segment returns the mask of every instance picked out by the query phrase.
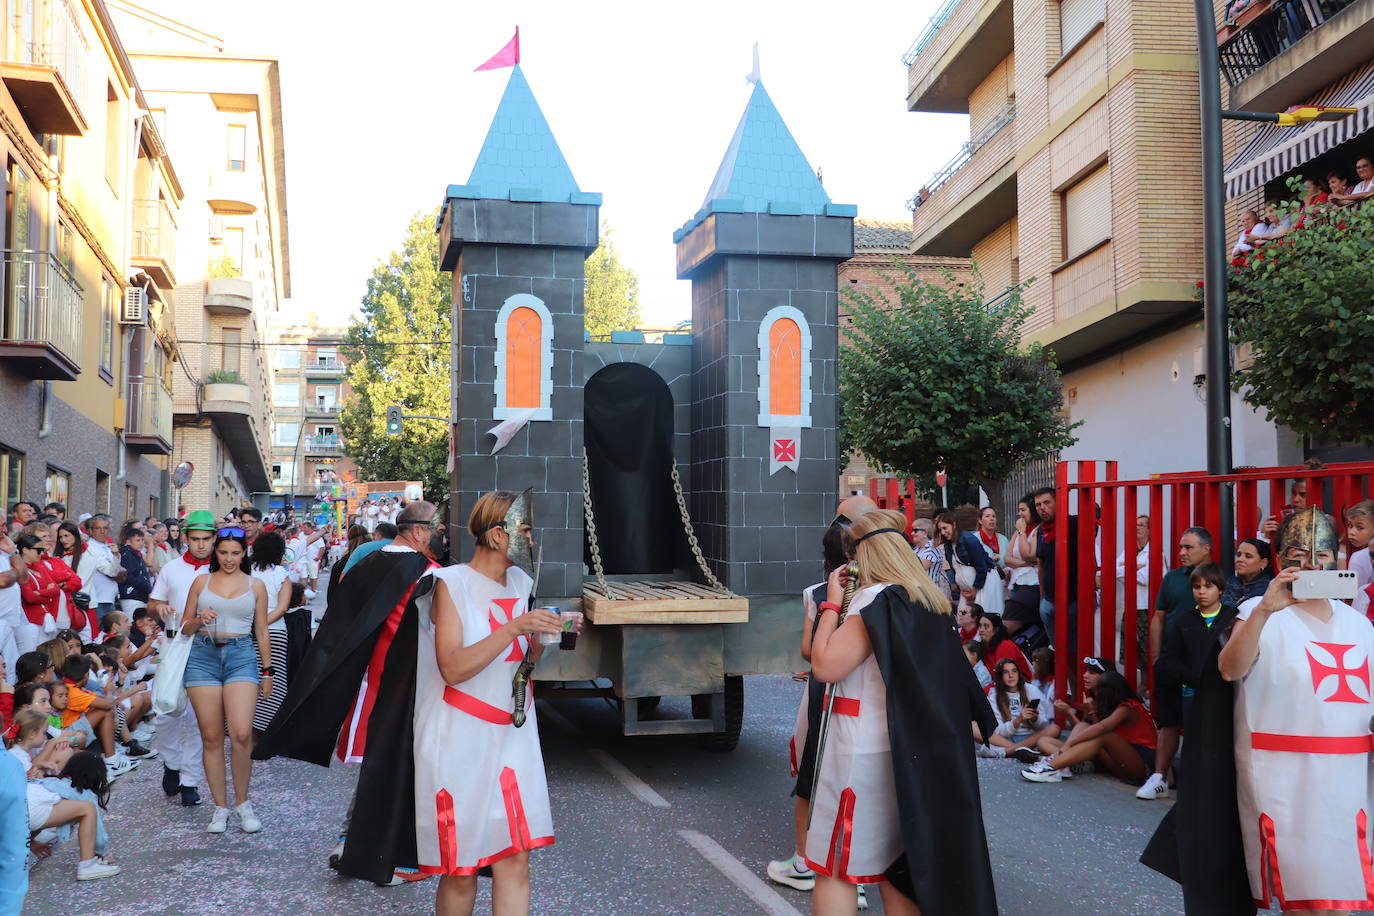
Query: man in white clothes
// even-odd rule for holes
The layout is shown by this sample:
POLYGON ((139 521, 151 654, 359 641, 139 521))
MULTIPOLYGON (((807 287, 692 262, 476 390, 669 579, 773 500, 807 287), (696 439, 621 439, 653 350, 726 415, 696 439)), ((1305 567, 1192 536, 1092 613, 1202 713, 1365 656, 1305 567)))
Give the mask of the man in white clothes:
POLYGON ((12 685, 15 681, 15 663, 19 654, 17 639, 20 624, 27 621, 22 612, 20 585, 28 580, 28 569, 8 534, 0 532, 0 657, 5 661, 5 679, 12 685))
MULTIPOLYGON (((179 627, 189 591, 197 577, 207 573, 217 528, 212 513, 199 509, 188 514, 183 525, 183 537, 187 545, 186 553, 163 566, 150 595, 149 611, 162 617, 169 633, 175 633, 179 627)), ((197 785, 204 777, 201 736, 193 708, 189 701, 180 715, 159 715, 154 743, 164 762, 163 791, 169 797, 180 794, 183 807, 201 804, 197 785)))
POLYGON ((98 630, 98 621, 108 612, 117 609, 118 585, 127 575, 120 561, 119 553, 109 546, 112 520, 109 515, 101 513, 89 517, 84 524, 87 536, 84 549, 77 572, 90 599, 92 634, 98 630))

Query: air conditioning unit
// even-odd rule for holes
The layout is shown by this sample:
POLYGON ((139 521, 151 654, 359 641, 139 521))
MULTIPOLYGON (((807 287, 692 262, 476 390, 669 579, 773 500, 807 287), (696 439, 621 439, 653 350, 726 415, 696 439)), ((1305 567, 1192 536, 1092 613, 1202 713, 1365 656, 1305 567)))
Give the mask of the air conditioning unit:
POLYGON ((129 287, 124 293, 120 318, 121 324, 142 326, 145 322, 148 306, 148 299, 146 291, 140 287, 129 287))

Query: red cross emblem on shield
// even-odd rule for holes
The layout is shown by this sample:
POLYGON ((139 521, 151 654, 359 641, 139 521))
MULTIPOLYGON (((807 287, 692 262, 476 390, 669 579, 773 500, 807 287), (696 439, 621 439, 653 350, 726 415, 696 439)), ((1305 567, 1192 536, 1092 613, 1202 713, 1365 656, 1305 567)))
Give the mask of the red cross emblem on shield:
POLYGON ((796 460, 796 442, 792 439, 777 439, 773 441, 774 460, 778 462, 790 462, 796 460))
MULTIPOLYGON (((489 621, 492 633, 513 618, 515 607, 520 602, 520 598, 493 598, 493 604, 504 613, 504 620, 499 619, 497 614, 489 610, 489 621)), ((521 661, 524 656, 520 645, 521 638, 525 639, 527 649, 529 642, 529 637, 517 637, 512 643, 510 653, 505 657, 504 661, 521 661)))
POLYGON ((1324 702, 1371 703, 1371 677, 1368 655, 1356 665, 1346 668, 1345 657, 1348 652, 1357 647, 1353 645, 1333 644, 1314 642, 1310 644, 1329 654, 1334 663, 1329 665, 1317 660, 1310 647, 1307 651, 1313 685, 1314 693, 1318 693, 1322 684, 1331 676, 1337 679, 1335 692, 1324 698, 1324 702), (1359 695, 1352 688, 1352 684, 1363 683, 1364 695, 1359 695))

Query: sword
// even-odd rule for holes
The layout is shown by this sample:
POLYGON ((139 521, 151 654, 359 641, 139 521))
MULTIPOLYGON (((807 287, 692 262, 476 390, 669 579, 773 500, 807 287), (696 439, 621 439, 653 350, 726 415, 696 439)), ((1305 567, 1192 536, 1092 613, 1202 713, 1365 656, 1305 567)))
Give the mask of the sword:
MULTIPOLYGON (((820 726, 818 732, 816 756, 813 769, 807 827, 809 831, 813 813, 824 751, 826 746, 832 713, 832 702, 835 684, 831 683, 826 686, 823 702, 820 726)), ((847 567, 846 583, 841 605, 837 627, 843 623, 852 598, 856 590, 859 573, 857 562, 851 561, 847 567)))
MULTIPOLYGON (((531 635, 521 662, 512 680, 513 705, 512 724, 517 728, 522 727, 527 719, 525 708, 526 704, 528 683, 535 666, 534 662, 530 660, 529 655, 534 643, 534 636, 531 635)), ((527 604, 527 612, 533 608, 537 591, 542 559, 542 543, 536 549, 532 589, 527 604)))

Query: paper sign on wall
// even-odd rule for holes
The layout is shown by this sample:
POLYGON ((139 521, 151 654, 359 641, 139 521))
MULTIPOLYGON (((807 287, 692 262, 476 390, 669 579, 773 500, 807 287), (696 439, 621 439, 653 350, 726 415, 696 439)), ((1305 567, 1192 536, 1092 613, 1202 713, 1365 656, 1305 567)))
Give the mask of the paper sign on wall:
POLYGON ((770 476, 785 468, 790 468, 794 473, 798 470, 800 454, 801 434, 800 426, 785 428, 775 427, 770 429, 770 457, 769 472, 770 476))

